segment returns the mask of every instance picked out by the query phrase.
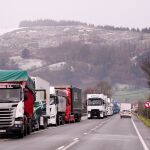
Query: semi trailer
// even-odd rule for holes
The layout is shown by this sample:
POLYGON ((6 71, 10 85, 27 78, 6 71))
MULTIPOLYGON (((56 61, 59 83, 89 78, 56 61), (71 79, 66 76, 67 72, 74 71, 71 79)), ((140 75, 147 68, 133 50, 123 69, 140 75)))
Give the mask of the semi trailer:
POLYGON ((67 101, 66 104, 65 117, 65 121, 66 123, 73 122, 79 122, 81 121, 82 111, 82 101, 81 97, 83 96, 81 96, 82 92, 81 89, 77 88, 78 87, 74 87, 71 85, 67 85, 65 86, 55 86, 55 89, 58 90, 64 91, 66 94, 67 101))
POLYGON ((39 130, 39 128, 45 129, 49 124, 50 126, 50 106, 49 89, 50 85, 49 82, 39 77, 31 77, 32 81, 33 80, 35 88, 35 95, 34 112, 34 116, 35 120, 34 127, 35 130, 39 130))
POLYGON ((33 81, 31 79, 26 71, 18 70, 0 70, 0 134, 11 134, 16 135, 20 137, 22 137, 26 135, 31 133, 33 125, 34 117, 34 113, 33 113, 35 97, 34 98, 35 93, 34 90, 35 90, 33 81))

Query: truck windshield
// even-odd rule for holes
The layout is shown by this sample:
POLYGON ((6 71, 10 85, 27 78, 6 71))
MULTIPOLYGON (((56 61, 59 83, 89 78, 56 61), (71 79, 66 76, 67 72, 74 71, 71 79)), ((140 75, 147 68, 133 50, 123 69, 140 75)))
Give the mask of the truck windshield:
POLYGON ((12 89, 0 89, 0 103, 13 102, 20 101, 21 97, 21 89, 16 89, 10 88, 12 89))
POLYGON ((103 100, 101 99, 91 98, 93 99, 88 99, 88 106, 99 106, 103 104, 103 100))

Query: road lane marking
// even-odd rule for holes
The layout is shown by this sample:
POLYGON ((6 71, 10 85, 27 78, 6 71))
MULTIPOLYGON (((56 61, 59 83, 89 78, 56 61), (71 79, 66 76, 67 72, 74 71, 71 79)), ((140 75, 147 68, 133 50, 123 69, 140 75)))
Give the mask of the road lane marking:
POLYGON ((94 129, 94 128, 90 130, 92 131, 96 130, 94 129))
POLYGON ((51 128, 47 128, 47 129, 36 131, 35 131, 30 134, 36 134, 37 133, 44 132, 50 129, 51 128))
POLYGON ((89 133, 84 133, 84 135, 87 135, 89 133))
POLYGON ((60 150, 64 148, 64 146, 62 146, 57 149, 58 150, 60 150))
POLYGON ((74 140, 79 140, 79 138, 76 138, 72 140, 76 141, 74 140))
POLYGON ((136 126, 132 118, 131 120, 133 125, 140 140, 144 149, 145 150, 149 150, 149 149, 143 139, 136 126))
POLYGON ((78 142, 80 141, 78 140, 76 140, 74 141, 64 148, 61 150, 66 150, 78 142))

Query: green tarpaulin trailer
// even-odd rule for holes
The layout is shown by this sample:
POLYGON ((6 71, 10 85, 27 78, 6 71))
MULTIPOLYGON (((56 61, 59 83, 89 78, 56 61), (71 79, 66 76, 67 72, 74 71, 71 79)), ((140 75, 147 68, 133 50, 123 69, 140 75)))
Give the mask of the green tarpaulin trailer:
POLYGON ((34 84, 30 77, 29 76, 27 72, 28 71, 18 70, 0 70, 0 83, 13 82, 13 83, 16 82, 26 82, 26 86, 32 90, 34 90, 34 84))

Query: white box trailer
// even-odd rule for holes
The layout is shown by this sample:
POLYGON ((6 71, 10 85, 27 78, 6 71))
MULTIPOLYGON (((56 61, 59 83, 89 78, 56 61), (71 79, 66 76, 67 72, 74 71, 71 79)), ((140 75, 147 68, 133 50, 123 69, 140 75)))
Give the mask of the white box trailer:
POLYGON ((62 126, 65 122, 65 118, 66 104, 66 93, 60 90, 56 90, 54 87, 50 86, 50 124, 53 125, 61 125, 62 123, 62 126))
POLYGON ((91 119, 95 117, 99 118, 103 118, 107 115, 106 104, 106 96, 103 94, 87 94, 87 107, 88 119, 91 119))
POLYGON ((46 128, 49 124, 50 126, 50 106, 49 89, 50 85, 49 82, 39 77, 32 77, 30 78, 34 81, 35 87, 35 99, 36 97, 34 108, 34 114, 37 121, 37 125, 38 126, 34 127, 38 129, 39 127, 46 128))

